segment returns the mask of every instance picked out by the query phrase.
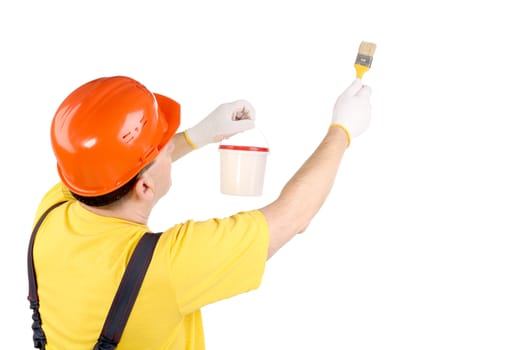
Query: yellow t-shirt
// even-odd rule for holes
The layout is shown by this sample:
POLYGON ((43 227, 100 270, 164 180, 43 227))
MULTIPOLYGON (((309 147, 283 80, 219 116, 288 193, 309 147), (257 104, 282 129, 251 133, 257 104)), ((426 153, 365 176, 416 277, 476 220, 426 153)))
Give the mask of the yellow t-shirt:
MULTIPOLYGON (((261 211, 240 212, 225 219, 214 219, 202 222, 190 221, 170 227, 160 237, 142 286, 118 346, 119 350, 140 349, 205 349, 200 307, 259 287, 264 271, 269 241, 268 225, 261 211)), ((130 257, 141 236, 149 230, 146 226, 120 219, 97 215, 83 208, 62 184, 57 184, 44 197, 38 209, 35 222, 46 209, 63 199, 68 201, 52 211, 41 225, 35 241, 34 255, 41 315, 48 350, 91 350, 98 339, 110 306, 130 257)))

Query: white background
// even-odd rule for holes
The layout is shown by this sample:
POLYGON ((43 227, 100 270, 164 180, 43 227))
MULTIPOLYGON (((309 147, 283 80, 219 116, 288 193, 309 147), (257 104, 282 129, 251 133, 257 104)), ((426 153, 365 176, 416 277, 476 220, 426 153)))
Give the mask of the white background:
POLYGON ((353 63, 361 40, 378 43, 373 64, 363 81, 372 87, 373 120, 369 130, 353 142, 344 158, 332 193, 305 233, 295 238, 269 261, 260 289, 203 308, 207 349, 525 349, 525 216, 524 155, 525 145, 523 12, 519 1, 274 1, 121 1, 57 2, 56 1, 4 1, 0 7, 0 36, 1 172, 2 202, 0 331, 2 348, 32 348, 26 277, 26 251, 36 206, 43 193, 58 180, 48 130, 56 108, 69 92, 86 81, 108 75, 131 75, 154 91, 173 97, 182 104, 182 130, 198 122, 220 103, 245 97, 257 110, 258 126, 265 134, 270 146, 263 197, 244 198, 219 194, 219 156, 216 145, 208 146, 173 164, 173 191, 161 202, 151 218, 150 227, 157 232, 183 220, 224 216, 269 204, 326 133, 335 97, 354 79, 353 63))

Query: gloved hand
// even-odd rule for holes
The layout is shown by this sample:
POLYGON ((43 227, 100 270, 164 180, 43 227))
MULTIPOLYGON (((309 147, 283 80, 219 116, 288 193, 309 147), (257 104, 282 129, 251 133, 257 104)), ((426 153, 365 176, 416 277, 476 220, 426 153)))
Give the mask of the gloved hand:
POLYGON ((238 100, 233 102, 221 104, 204 119, 196 125, 184 132, 187 141, 191 144, 193 148, 200 148, 210 143, 219 142, 238 133, 255 127, 255 111, 253 107, 248 101, 242 100, 238 100))
POLYGON ((337 126, 343 128, 347 134, 349 146, 351 139, 354 139, 367 129, 370 123, 371 117, 371 108, 370 99, 371 91, 370 87, 363 85, 360 79, 355 79, 352 83, 337 99, 333 110, 332 122, 331 126, 337 126))

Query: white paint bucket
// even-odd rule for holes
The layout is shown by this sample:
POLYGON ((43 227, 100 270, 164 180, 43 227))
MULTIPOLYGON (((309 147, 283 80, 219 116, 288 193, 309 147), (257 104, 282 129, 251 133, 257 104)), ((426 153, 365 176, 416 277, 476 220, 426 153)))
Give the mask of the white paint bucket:
POLYGON ((263 191, 267 157, 269 153, 269 149, 264 139, 260 137, 256 139, 245 136, 253 136, 255 132, 251 132, 243 137, 229 140, 219 146, 220 158, 220 172, 221 176, 220 187, 222 193, 231 195, 248 196, 257 196, 261 195, 263 191))

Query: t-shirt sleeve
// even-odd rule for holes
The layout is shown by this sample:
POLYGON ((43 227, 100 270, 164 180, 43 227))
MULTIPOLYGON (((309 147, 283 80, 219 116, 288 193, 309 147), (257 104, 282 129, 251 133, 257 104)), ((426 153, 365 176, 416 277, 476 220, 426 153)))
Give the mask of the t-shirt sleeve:
POLYGON ((227 218, 202 221, 189 221, 182 225, 176 226, 164 233, 169 235, 173 285, 175 289, 176 299, 183 314, 187 314, 211 303, 258 288, 261 282, 267 257, 269 238, 269 232, 268 225, 264 216, 260 211, 242 212, 227 218))

